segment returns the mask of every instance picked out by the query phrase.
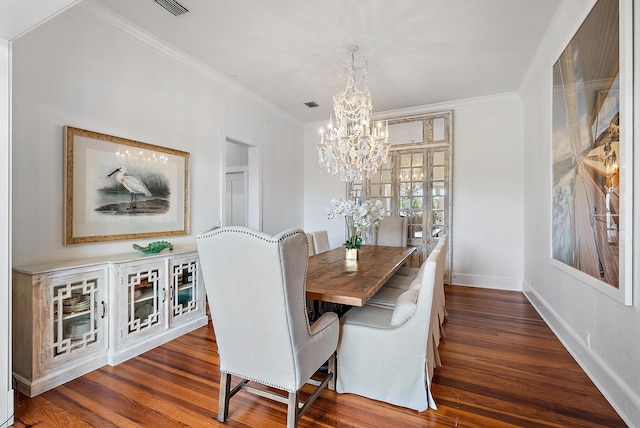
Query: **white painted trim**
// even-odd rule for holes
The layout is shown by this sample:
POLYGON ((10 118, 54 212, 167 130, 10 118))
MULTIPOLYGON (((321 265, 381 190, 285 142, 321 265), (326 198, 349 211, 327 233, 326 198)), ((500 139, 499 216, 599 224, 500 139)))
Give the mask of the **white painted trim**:
POLYGON ((373 120, 389 119, 394 118, 406 117, 437 113, 452 110, 459 110, 480 105, 485 106, 493 104, 504 104, 505 102, 520 101, 519 95, 514 92, 500 94, 452 101, 401 109, 380 112, 373 114, 373 120))
MULTIPOLYGON (((421 116, 428 114, 440 113, 446 111, 451 111, 459 110, 480 105, 487 106, 494 104, 503 104, 506 102, 516 102, 521 100, 519 95, 514 92, 481 97, 451 101, 402 109, 383 111, 372 114, 373 120, 379 120, 417 116, 421 116)), ((326 120, 305 123, 305 128, 316 128, 319 130, 325 127, 328 122, 329 118, 326 120)))
POLYGON ((545 322, 611 405, 624 421, 632 428, 640 426, 633 424, 640 421, 640 397, 633 392, 620 377, 615 374, 594 352, 589 349, 583 340, 575 334, 544 299, 538 294, 525 281, 524 288, 524 294, 545 322))
POLYGON ((11 132, 12 114, 11 110, 12 88, 11 64, 12 58, 12 42, 0 38, 0 111, 0 129, 7 130, 0 134, 0 193, 0 199, 5 202, 0 203, 0 227, 3 235, 7 237, 0 247, 0 427, 3 428, 13 424, 13 416, 14 408, 13 403, 14 393, 12 383, 12 343, 11 303, 12 299, 11 288, 11 177, 11 132))
POLYGON ((262 231, 263 229, 262 219, 263 221, 262 190, 262 146, 249 146, 248 157, 249 168, 248 191, 248 198, 250 198, 248 205, 248 215, 247 219, 249 227, 262 231))
MULTIPOLYGON (((23 30, 17 30, 21 33, 8 35, 10 41, 14 41, 25 35, 36 28, 57 16, 65 11, 70 8, 84 0, 73 0, 63 7, 56 10, 55 7, 59 7, 61 5, 54 6, 53 12, 49 16, 44 15, 36 14, 41 16, 41 18, 37 16, 30 17, 35 19, 35 23, 31 26, 23 30)), ((37 5, 32 2, 32 4, 23 6, 19 7, 30 8, 41 7, 44 5, 37 5)), ((9 12, 10 14, 15 11, 10 8, 9 12)), ((45 8, 49 8, 48 4, 45 8)), ((2 11, 5 13, 6 9, 2 11)), ((42 13, 42 10, 38 11, 42 13)))
POLYGON ((522 291, 522 280, 514 278, 490 276, 476 275, 464 274, 453 272, 451 276, 451 284, 454 285, 470 286, 480 288, 484 288, 513 291, 522 291))
POLYGON ((226 225, 226 173, 228 170, 226 166, 226 143, 230 142, 244 145, 248 147, 248 165, 249 177, 247 181, 248 203, 247 222, 248 226, 256 230, 262 231, 263 223, 262 184, 262 146, 252 140, 236 136, 226 135, 223 130, 221 134, 220 155, 221 186, 220 193, 220 220, 217 226, 226 225))

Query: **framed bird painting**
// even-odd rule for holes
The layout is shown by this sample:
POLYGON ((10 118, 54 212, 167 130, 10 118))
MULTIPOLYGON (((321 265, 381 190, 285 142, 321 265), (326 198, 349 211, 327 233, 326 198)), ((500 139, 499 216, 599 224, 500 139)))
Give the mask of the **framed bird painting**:
POLYGON ((189 233, 188 165, 189 153, 136 141, 71 127, 64 126, 65 155, 65 245, 75 244, 184 235, 189 233))

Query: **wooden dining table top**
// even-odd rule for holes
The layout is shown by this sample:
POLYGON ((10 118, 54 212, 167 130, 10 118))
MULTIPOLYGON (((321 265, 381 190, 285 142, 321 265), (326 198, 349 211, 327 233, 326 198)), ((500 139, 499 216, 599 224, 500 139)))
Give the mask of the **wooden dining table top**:
POLYGON ((306 296, 310 299, 354 306, 363 306, 407 260, 416 249, 415 247, 400 247, 365 245, 360 248, 360 256, 358 260, 347 260, 345 256, 345 248, 341 247, 309 257, 308 261, 306 283, 306 296))

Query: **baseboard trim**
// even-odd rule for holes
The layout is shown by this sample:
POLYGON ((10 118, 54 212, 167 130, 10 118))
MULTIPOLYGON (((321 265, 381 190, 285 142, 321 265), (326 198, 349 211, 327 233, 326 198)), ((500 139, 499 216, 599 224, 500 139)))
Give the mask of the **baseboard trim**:
POLYGON ((525 289, 523 293, 546 323, 611 405, 629 427, 638 428, 637 423, 640 419, 640 399, 615 373, 611 371, 605 363, 585 345, 581 339, 562 321, 544 299, 539 296, 536 292, 525 284, 525 289))
POLYGON ((470 286, 480 288, 486 288, 513 291, 522 291, 522 282, 513 278, 489 276, 462 274, 453 272, 451 276, 451 284, 455 285, 470 286))

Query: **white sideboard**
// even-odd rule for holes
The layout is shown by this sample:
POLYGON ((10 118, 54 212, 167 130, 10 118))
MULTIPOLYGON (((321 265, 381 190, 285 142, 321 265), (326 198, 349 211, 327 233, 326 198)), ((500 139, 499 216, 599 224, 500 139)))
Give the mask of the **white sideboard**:
POLYGON ((32 397, 107 364, 115 365, 195 329, 207 324, 206 295, 199 267, 198 253, 193 247, 147 255, 133 253, 81 260, 17 267, 13 268, 13 372, 20 392, 32 397))

